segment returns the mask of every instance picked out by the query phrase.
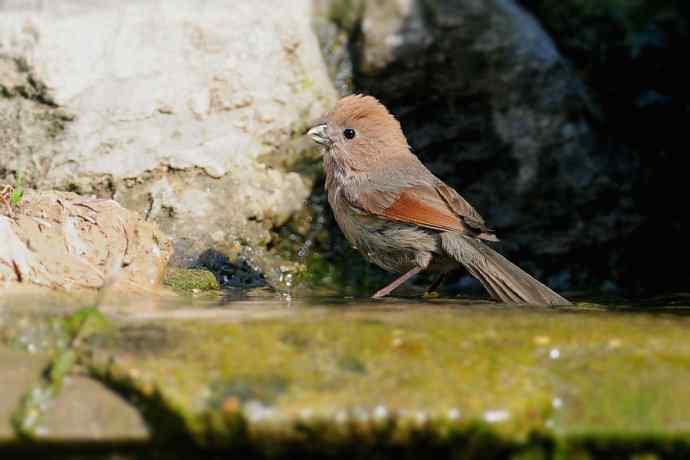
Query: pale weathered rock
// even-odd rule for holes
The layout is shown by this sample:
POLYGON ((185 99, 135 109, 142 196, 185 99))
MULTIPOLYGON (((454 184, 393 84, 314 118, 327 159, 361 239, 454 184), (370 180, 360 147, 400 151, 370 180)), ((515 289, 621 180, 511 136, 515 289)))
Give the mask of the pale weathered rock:
POLYGON ((172 250, 170 239, 159 231, 157 225, 145 221, 135 213, 122 207, 113 200, 82 197, 70 192, 49 192, 39 193, 28 191, 20 204, 9 214, 0 213, 0 286, 21 283, 26 283, 68 290, 84 288, 95 289, 112 284, 114 289, 139 291, 155 288, 160 282, 172 250))
POLYGON ((1 2, 0 7, 0 96, 0 177, 19 171, 30 184, 40 188, 53 187, 110 197, 160 223, 161 227, 176 239, 179 257, 191 256, 208 247, 243 239, 257 244, 271 239, 268 230, 302 207, 311 185, 298 175, 262 165, 258 158, 281 154, 294 136, 301 135, 309 120, 330 107, 335 95, 310 26, 310 1, 303 0, 287 3, 279 1, 237 2, 207 1, 202 4, 178 0, 162 2, 61 0, 48 2, 1 2))

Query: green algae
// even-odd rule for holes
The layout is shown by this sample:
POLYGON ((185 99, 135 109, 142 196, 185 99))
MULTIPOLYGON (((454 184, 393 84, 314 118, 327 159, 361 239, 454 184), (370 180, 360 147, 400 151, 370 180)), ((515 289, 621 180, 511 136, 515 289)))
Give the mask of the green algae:
POLYGON ((207 291, 216 291, 220 289, 220 285, 213 273, 207 270, 199 269, 190 269, 170 267, 167 271, 164 279, 163 284, 176 290, 184 292, 207 291))
POLYGON ((364 443, 368 448, 423 445, 422 440, 449 449, 470 439, 487 449, 482 436, 522 458, 562 452, 588 451, 591 440, 621 447, 620 439, 633 439, 628 445, 648 446, 651 438, 676 452, 689 446, 690 396, 685 389, 690 381, 690 322, 684 318, 569 311, 508 309, 475 306, 451 307, 440 301, 436 307, 420 304, 412 309, 379 302, 366 309, 322 310, 311 307, 295 311, 281 319, 197 320, 156 322, 163 330, 157 343, 142 343, 138 350, 121 330, 91 336, 88 343, 90 371, 108 384, 123 387, 143 400, 153 400, 158 411, 176 416, 179 431, 187 433, 200 445, 244 446, 282 451, 306 443, 321 447, 364 443), (542 440, 533 451, 527 448, 537 439, 542 440), (131 344, 124 350, 119 349, 125 341, 131 344))

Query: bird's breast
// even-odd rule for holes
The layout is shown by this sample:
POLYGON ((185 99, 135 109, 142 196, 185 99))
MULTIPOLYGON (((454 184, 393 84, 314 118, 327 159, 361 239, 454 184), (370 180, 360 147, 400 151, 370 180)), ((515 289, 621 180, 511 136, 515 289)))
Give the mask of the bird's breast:
POLYGON ((328 193, 329 203, 334 213, 337 222, 341 230, 349 242, 371 262, 389 271, 404 272, 416 266, 423 254, 440 252, 440 240, 437 232, 420 228, 416 226, 387 220, 368 214, 353 207, 347 202, 342 193, 342 188, 336 185, 328 193))

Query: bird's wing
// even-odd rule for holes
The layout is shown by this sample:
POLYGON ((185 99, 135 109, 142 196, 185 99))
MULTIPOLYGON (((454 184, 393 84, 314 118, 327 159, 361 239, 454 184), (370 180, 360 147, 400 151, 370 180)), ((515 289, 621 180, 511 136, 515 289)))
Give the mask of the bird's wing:
POLYGON ((439 180, 435 187, 437 192, 451 209, 456 214, 461 217, 466 224, 473 229, 482 233, 490 234, 494 231, 487 226, 483 218, 457 191, 439 180))
POLYGON ((430 174, 433 180, 416 181, 393 191, 379 188, 375 185, 367 187, 350 187, 344 190, 344 197, 353 206, 362 211, 379 217, 441 231, 459 231, 485 239, 494 240, 492 232, 485 224, 483 219, 475 209, 454 190, 430 174))

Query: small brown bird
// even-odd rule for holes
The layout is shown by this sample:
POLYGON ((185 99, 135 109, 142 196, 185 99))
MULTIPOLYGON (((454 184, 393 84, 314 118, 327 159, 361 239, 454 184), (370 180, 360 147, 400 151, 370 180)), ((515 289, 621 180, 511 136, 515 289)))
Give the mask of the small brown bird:
POLYGON ((477 211, 453 189, 432 174, 411 151, 399 123, 378 100, 371 96, 351 95, 341 99, 324 121, 311 128, 308 133, 314 141, 325 146, 324 161, 328 199, 339 226, 349 241, 370 261, 388 271, 404 274, 374 294, 374 298, 384 297, 422 270, 432 270, 441 274, 434 289, 447 272, 463 266, 482 283, 493 298, 507 303, 526 304, 570 304, 567 300, 548 288, 486 245, 483 241, 498 241, 477 211))

